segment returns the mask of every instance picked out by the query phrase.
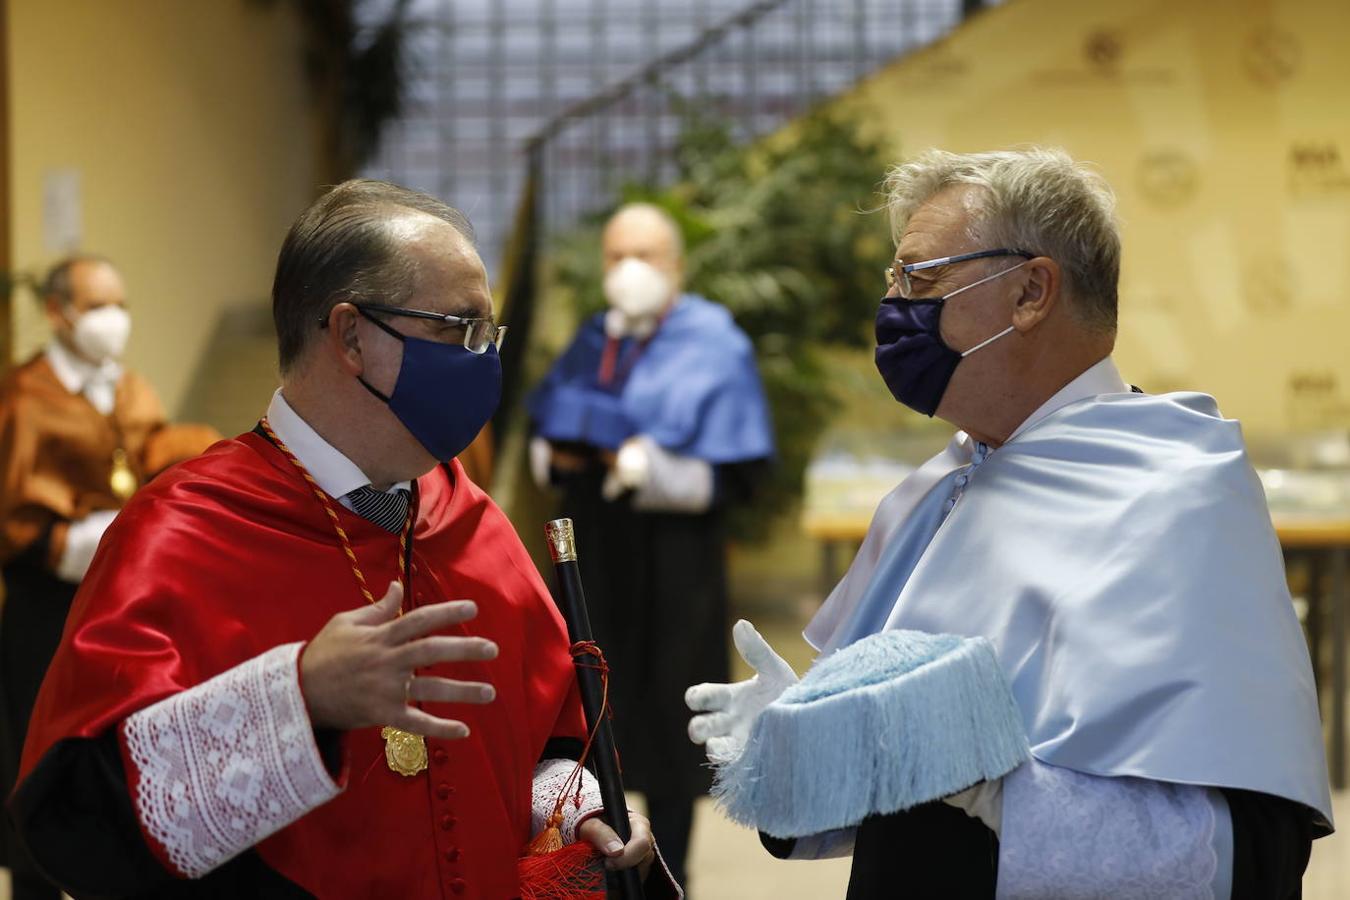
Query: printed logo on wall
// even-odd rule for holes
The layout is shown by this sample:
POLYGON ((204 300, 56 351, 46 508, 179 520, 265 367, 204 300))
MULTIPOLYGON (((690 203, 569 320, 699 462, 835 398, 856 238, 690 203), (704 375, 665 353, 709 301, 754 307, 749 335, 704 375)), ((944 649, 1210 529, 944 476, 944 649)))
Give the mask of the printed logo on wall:
POLYGON ((1085 33, 1081 46, 1082 64, 1050 69, 1035 70, 1030 73, 1031 80, 1041 85, 1071 86, 1080 87, 1103 82, 1116 82, 1169 84, 1177 80, 1174 69, 1155 65, 1127 65, 1127 39, 1120 29, 1100 27, 1085 33))
POLYGON ((1199 183, 1199 166, 1186 152, 1173 148, 1148 151, 1143 154, 1138 165, 1138 186, 1142 196, 1156 207, 1171 209, 1184 205, 1194 197, 1199 183))
POLYGON ((1123 42, 1118 31, 1107 29, 1101 29, 1088 34, 1083 47, 1084 55, 1088 63, 1102 74, 1114 75, 1123 53, 1123 42))
POLYGON ((1322 430, 1350 426, 1350 401, 1341 393, 1335 371, 1323 369, 1319 370, 1297 370, 1290 373, 1286 393, 1287 415, 1290 427, 1295 431, 1322 430))
POLYGON ((1282 316, 1290 312, 1294 306, 1294 298, 1298 295, 1296 271, 1288 259, 1281 257, 1275 257, 1248 264, 1243 273, 1243 301, 1250 312, 1259 317, 1272 318, 1282 316))
POLYGON ((1320 196, 1350 192, 1350 171, 1347 167, 1340 149, 1333 139, 1297 141, 1290 145, 1287 157, 1287 182, 1290 193, 1297 197, 1320 196))
POLYGON ((1262 27, 1253 32, 1244 46, 1242 53, 1242 64, 1249 78, 1258 85, 1268 88, 1279 88, 1293 78, 1300 68, 1302 53, 1302 43, 1290 32, 1268 27, 1262 27))

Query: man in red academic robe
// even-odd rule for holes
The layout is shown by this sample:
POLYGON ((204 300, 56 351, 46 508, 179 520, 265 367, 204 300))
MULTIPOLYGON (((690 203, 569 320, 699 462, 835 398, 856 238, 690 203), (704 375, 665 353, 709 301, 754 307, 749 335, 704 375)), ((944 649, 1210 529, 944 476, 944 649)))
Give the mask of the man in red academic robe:
MULTIPOLYGON (((491 416, 500 391, 499 328, 493 323, 487 281, 462 216, 433 198, 380 182, 349 182, 330 191, 296 221, 282 247, 273 291, 283 382, 258 428, 165 473, 135 497, 108 531, 73 607, 60 649, 39 695, 10 812, 39 865, 73 895, 125 897, 513 898, 522 894, 516 862, 548 818, 585 738, 565 628, 508 520, 453 460, 491 416)), ((637 815, 626 847, 600 818, 595 786, 588 779, 563 807, 562 841, 588 840, 614 869, 646 863, 654 848, 647 822, 637 815)))

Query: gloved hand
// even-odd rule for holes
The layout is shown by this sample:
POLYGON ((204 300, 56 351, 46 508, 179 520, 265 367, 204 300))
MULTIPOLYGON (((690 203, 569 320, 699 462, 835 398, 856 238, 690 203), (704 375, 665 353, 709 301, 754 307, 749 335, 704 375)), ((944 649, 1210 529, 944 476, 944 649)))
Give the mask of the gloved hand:
POLYGON ((56 576, 66 582, 77 584, 84 578, 103 534, 117 514, 117 510, 99 510, 71 523, 67 531, 64 549, 55 571, 56 576))
POLYGON ((690 687, 685 694, 686 703, 692 711, 703 713, 691 719, 687 732, 694 743, 705 744, 709 761, 721 764, 737 757, 744 748, 755 720, 764 709, 799 679, 789 664, 771 648, 750 622, 742 619, 732 629, 734 644, 740 656, 757 674, 751 679, 731 684, 706 683, 690 687))
POLYGON ((1002 778, 989 781, 983 781, 957 794, 943 798, 943 802, 963 810, 967 815, 980 820, 995 833, 995 836, 1001 838, 1002 794, 1002 778))
POLYGON ((639 435, 628 439, 622 444, 617 452, 614 463, 602 484, 602 496, 609 501, 613 501, 626 492, 632 490, 639 490, 646 486, 651 468, 650 452, 645 443, 648 440, 639 435))

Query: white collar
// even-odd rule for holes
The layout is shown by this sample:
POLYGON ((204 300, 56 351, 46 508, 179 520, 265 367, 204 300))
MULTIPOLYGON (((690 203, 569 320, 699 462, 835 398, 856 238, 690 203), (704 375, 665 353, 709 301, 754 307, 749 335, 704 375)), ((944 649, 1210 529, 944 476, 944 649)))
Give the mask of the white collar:
POLYGON ((109 384, 116 384, 122 376, 123 368, 118 361, 110 359, 101 364, 94 364, 77 355, 54 337, 47 345, 45 352, 46 359, 60 383, 72 394, 79 395, 93 382, 100 381, 109 384))
MULTIPOLYGON (((268 422, 279 439, 290 449, 325 492, 345 503, 345 494, 371 484, 371 480, 355 463, 325 440, 292 408, 278 389, 274 394, 267 411, 268 422)), ((389 487, 390 492, 400 489, 410 490, 411 482, 403 481, 389 487)))
POLYGON ((1130 392, 1130 388, 1123 380, 1109 355, 1086 370, 1062 388, 1036 410, 1013 432, 1008 441, 1013 440, 1020 434, 1055 411, 1080 400, 1103 394, 1130 392))

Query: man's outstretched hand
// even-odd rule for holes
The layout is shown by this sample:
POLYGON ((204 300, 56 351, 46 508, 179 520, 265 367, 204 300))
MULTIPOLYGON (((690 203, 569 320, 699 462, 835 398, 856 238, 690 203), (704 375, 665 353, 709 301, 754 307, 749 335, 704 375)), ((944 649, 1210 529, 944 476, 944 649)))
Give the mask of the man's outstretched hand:
POLYGON ((313 726, 345 730, 386 724, 427 737, 454 739, 467 737, 470 729, 460 721, 436 717, 411 705, 412 701, 486 704, 495 698, 495 688, 489 684, 415 675, 417 669, 445 662, 492 660, 499 653, 496 644, 484 638, 440 635, 436 633, 476 617, 477 607, 471 600, 452 601, 421 607, 399 616, 403 587, 394 581, 378 603, 336 614, 306 646, 299 660, 302 690, 313 726))

